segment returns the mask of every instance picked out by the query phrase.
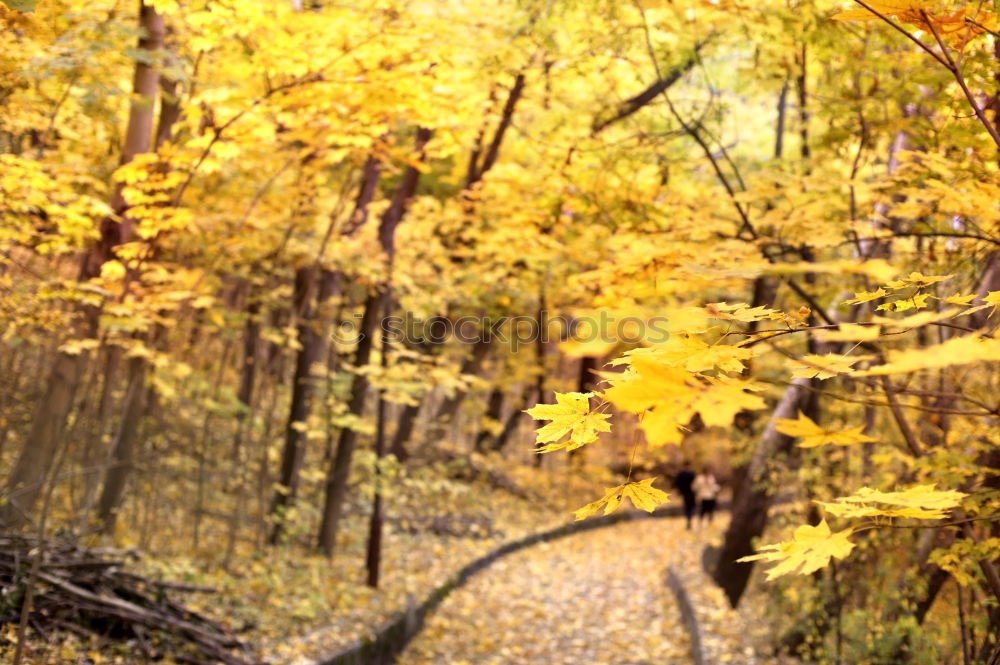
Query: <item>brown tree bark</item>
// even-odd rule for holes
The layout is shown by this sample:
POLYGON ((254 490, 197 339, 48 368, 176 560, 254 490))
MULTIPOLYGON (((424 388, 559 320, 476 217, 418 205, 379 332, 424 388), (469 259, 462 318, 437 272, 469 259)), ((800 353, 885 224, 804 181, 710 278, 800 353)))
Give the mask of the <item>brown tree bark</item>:
POLYGON ((123 416, 111 451, 110 462, 97 508, 97 518, 103 533, 110 534, 114 532, 117 514, 128 476, 132 466, 140 421, 145 410, 148 394, 146 383, 146 362, 144 358, 139 357, 128 360, 128 386, 123 408, 123 416))
MULTIPOLYGON (((87 357, 84 353, 74 354, 59 352, 49 370, 44 394, 38 403, 29 432, 8 482, 5 494, 9 500, 0 510, 0 528, 11 528, 31 519, 48 469, 54 460, 77 389, 86 371, 87 357)), ((151 54, 163 47, 164 21, 152 6, 140 3, 139 24, 142 34, 139 40, 139 49, 147 54, 136 61, 133 83, 135 99, 131 105, 128 124, 120 162, 126 164, 137 155, 150 149, 159 74, 151 63, 155 61, 151 54)), ((131 238, 132 223, 124 213, 126 206, 120 184, 113 195, 112 208, 117 215, 101 222, 100 238, 82 258, 78 280, 86 281, 100 274, 101 267, 113 256, 114 248, 131 238)), ((97 310, 80 307, 77 337, 92 338, 98 329, 97 310)))
MULTIPOLYGON (((369 535, 366 554, 367 585, 376 589, 379 583, 384 517, 383 494, 381 484, 381 471, 379 465, 386 454, 386 402, 384 390, 379 390, 376 411, 376 430, 374 448, 376 459, 373 506, 369 524, 369 535)), ((382 306, 381 317, 386 316, 390 310, 391 296, 391 280, 393 256, 389 255, 389 279, 381 302, 382 306)), ((381 341, 381 366, 383 370, 387 367, 387 337, 383 328, 380 333, 381 341)))
POLYGON ((312 403, 317 391, 319 377, 315 376, 313 370, 315 365, 325 360, 327 352, 327 327, 322 320, 327 317, 317 317, 317 310, 324 308, 335 287, 332 273, 323 272, 319 292, 313 300, 314 281, 319 277, 315 266, 311 265, 300 269, 296 273, 295 290, 300 316, 298 334, 301 347, 296 357, 292 394, 285 431, 285 441, 279 479, 281 489, 275 492, 270 514, 277 517, 269 540, 273 545, 280 540, 283 530, 282 511, 294 502, 298 489, 300 472, 304 461, 307 430, 306 426, 312 410, 312 403))
MULTIPOLYGON (((513 434, 517 429, 518 425, 524 414, 523 409, 528 406, 532 395, 536 393, 536 385, 532 384, 527 384, 523 390, 517 402, 514 403, 513 407, 504 423, 503 428, 493 443, 493 450, 498 452, 503 450, 513 434)), ((538 395, 537 399, 540 403, 542 400, 542 396, 538 395)))
MULTIPOLYGON (((504 402, 505 390, 499 385, 494 385, 488 398, 487 410, 483 417, 492 422, 499 422, 502 414, 504 402)), ((491 434, 489 430, 484 427, 479 432, 475 441, 475 447, 478 452, 485 452, 491 439, 496 439, 495 435, 491 434)))
POLYGON ((247 485, 248 479, 244 462, 244 447, 253 426, 257 369, 259 363, 260 333, 260 303, 256 296, 254 288, 250 287, 247 296, 243 343, 243 356, 239 387, 237 396, 241 409, 237 415, 237 424, 231 453, 233 480, 235 484, 235 504, 228 528, 226 550, 223 561, 223 568, 228 569, 235 552, 236 543, 245 509, 247 485))
MULTIPOLYGON (((297 270, 295 283, 296 309, 299 318, 298 337, 301 347, 296 357, 296 362, 279 479, 280 489, 274 493, 270 514, 276 518, 269 539, 272 545, 279 541, 283 530, 281 514, 295 499, 305 454, 306 432, 303 428, 310 417, 313 401, 318 391, 319 377, 314 376, 313 367, 327 359, 329 346, 329 329, 331 318, 326 310, 330 299, 339 288, 340 274, 332 271, 321 270, 319 265, 313 264, 297 270), (321 283, 316 294, 317 280, 321 283)), ((357 231, 367 219, 369 206, 375 194, 381 171, 381 163, 373 157, 366 162, 354 209, 343 233, 350 236, 357 231)))
MULTIPOLYGON (((341 429, 336 452, 327 475, 322 519, 317 539, 319 549, 328 556, 332 556, 341 519, 351 463, 357 442, 357 431, 351 428, 341 429)), ((378 235, 381 247, 388 257, 393 257, 395 249, 395 233, 407 210, 420 178, 420 171, 411 165, 406 170, 395 192, 391 204, 382 215, 378 235)), ((361 324, 360 337, 356 351, 354 365, 359 368, 368 364, 379 312, 383 310, 384 290, 367 298, 361 324)), ((364 374, 354 376, 349 404, 349 413, 359 417, 363 414, 368 390, 368 379, 364 374)), ((424 148, 431 136, 431 130, 421 128, 417 131, 415 149, 422 157, 424 148)))
POLYGON ((774 499, 774 490, 763 484, 768 463, 777 456, 788 452, 794 439, 779 432, 775 427, 775 420, 782 418, 795 418, 799 410, 806 411, 815 394, 809 388, 810 379, 795 378, 777 405, 746 468, 741 473, 743 480, 734 490, 730 520, 712 577, 724 591, 732 606, 736 607, 746 587, 753 568, 753 563, 737 563, 737 559, 753 554, 752 542, 762 534, 767 522, 768 511, 774 499))

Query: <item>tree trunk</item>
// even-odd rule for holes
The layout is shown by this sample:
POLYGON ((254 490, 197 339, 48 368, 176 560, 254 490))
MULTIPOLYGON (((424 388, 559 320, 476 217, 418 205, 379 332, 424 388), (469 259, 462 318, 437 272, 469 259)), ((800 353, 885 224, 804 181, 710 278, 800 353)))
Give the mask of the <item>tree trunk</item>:
MULTIPOLYGON (((502 430, 493 443, 493 450, 499 452, 503 450, 517 426, 523 415, 523 408, 528 405, 531 395, 536 392, 536 386, 533 384, 528 384, 522 392, 519 402, 514 405, 505 422, 502 430)), ((537 399, 541 403, 542 397, 540 394, 537 399)))
POLYGON ((781 418, 795 418, 799 410, 806 410, 815 393, 808 389, 810 379, 795 378, 777 405, 754 453, 746 468, 740 471, 742 482, 735 488, 730 522, 712 575, 717 584, 724 590, 731 604, 735 608, 746 587, 753 568, 753 563, 737 563, 737 559, 753 554, 752 541, 763 533, 774 496, 772 490, 762 484, 770 460, 789 450, 794 439, 777 431, 774 421, 781 418))
POLYGON ((237 415, 237 424, 231 456, 235 487, 235 503, 233 513, 230 521, 223 567, 228 569, 235 552, 235 548, 245 508, 247 475, 243 459, 244 445, 253 427, 256 378, 259 355, 260 321, 259 322, 260 305, 252 286, 247 296, 243 357, 240 384, 237 395, 241 409, 237 415))
MULTIPOLYGON (((380 568, 382 537, 384 523, 383 490, 381 486, 381 472, 380 465, 385 455, 385 438, 386 404, 384 389, 379 390, 376 414, 376 429, 374 449, 376 459, 373 507, 369 525, 369 536, 366 555, 367 585, 373 588, 378 588, 380 568)), ((381 302, 383 308, 379 315, 383 317, 387 315, 390 308, 391 296, 391 286, 387 286, 381 302)), ((387 338, 383 329, 380 334, 381 340, 381 366, 384 371, 387 366, 387 338)))
MULTIPOLYGON (((467 392, 459 389, 452 395, 444 399, 435 412, 432 425, 429 434, 429 439, 440 441, 445 437, 447 429, 459 407, 466 396, 467 392)), ((477 374, 491 347, 491 342, 487 335, 473 343, 469 354, 463 362, 459 370, 462 375, 477 374)))
MULTIPOLYGON (((330 316, 326 311, 327 303, 339 288, 340 274, 323 269, 319 293, 313 306, 313 294, 319 266, 314 264, 300 269, 295 276, 296 309, 301 322, 297 330, 301 347, 297 355, 292 394, 279 479, 280 486, 274 495, 270 512, 276 519, 269 538, 271 545, 279 542, 283 529, 282 512, 295 500, 305 453, 306 433, 304 429, 312 410, 312 402, 316 394, 318 378, 312 375, 313 367, 328 358, 330 316)), ((368 159, 363 169, 361 183, 352 214, 342 234, 349 236, 356 232, 367 219, 369 207, 376 191, 381 172, 381 163, 373 157, 368 159)))
MULTIPOLYGON (((499 423, 503 409, 505 392, 500 385, 495 385, 491 391, 488 400, 487 410, 484 416, 488 422, 499 423)), ((488 442, 496 437, 485 427, 480 429, 475 442, 475 449, 479 452, 486 452, 488 442)))
POLYGON ((270 513, 277 518, 269 540, 273 545, 279 541, 283 531, 282 512, 293 503, 297 493, 300 473, 304 460, 307 437, 307 426, 320 377, 314 375, 314 366, 326 359, 329 318, 316 313, 324 309, 336 285, 333 273, 324 271, 322 276, 317 275, 317 266, 310 266, 297 270, 295 288, 300 316, 298 334, 301 347, 297 355, 293 383, 293 388, 285 434, 285 442, 279 479, 280 489, 275 492, 270 513), (313 304, 313 291, 318 277, 322 282, 313 304))
MULTIPOLYGON (((78 386, 86 370, 87 357, 84 353, 73 354, 58 352, 48 376, 44 394, 38 402, 29 432, 6 488, 7 502, 0 510, 0 528, 12 528, 31 518, 48 469, 54 460, 78 386)), ((155 101, 159 77, 157 71, 148 63, 155 61, 150 54, 162 48, 164 35, 164 19, 150 6, 140 3, 139 24, 143 33, 139 40, 139 49, 147 53, 136 61, 133 85, 135 99, 131 105, 127 131, 120 161, 123 165, 149 149, 152 133, 155 101)), ((111 258, 115 247, 130 238, 132 224, 124 214, 119 223, 113 215, 101 222, 101 238, 82 258, 79 281, 85 281, 100 274, 101 266, 111 258)), ((97 312, 92 308, 81 308, 77 336, 87 338, 95 336, 98 323, 97 312)), ((115 190, 111 207, 120 215, 125 209, 121 184, 115 190)))
POLYGON ((146 376, 147 363, 143 357, 129 359, 128 368, 129 381, 126 396, 123 406, 123 416, 112 448, 110 462, 101 496, 98 502, 97 517, 103 533, 112 535, 115 526, 117 514, 127 479, 132 467, 138 431, 138 426, 144 412, 148 395, 146 376))
MULTIPOLYGON (((333 554, 347 490, 350 467, 357 441, 357 431, 351 428, 341 429, 338 446, 327 475, 322 519, 317 540, 319 549, 329 557, 333 554)), ((403 218, 419 181, 420 172, 415 166, 408 166, 395 192, 391 203, 382 216, 378 235, 381 246, 391 262, 394 255, 396 229, 403 218)), ((384 293, 380 292, 367 298, 361 325, 361 334, 355 354, 355 367, 360 368, 368 364, 378 315, 382 310, 384 293)), ((360 373, 354 377, 348 411, 359 418, 364 411, 368 387, 368 378, 360 373)), ((431 136, 431 131, 420 127, 417 132, 415 149, 422 159, 424 147, 431 136)))
POLYGON ((419 413, 420 407, 419 403, 405 405, 397 420, 397 427, 392 440, 390 451, 400 462, 404 462, 409 458, 409 453, 406 448, 406 444, 410 439, 419 413))

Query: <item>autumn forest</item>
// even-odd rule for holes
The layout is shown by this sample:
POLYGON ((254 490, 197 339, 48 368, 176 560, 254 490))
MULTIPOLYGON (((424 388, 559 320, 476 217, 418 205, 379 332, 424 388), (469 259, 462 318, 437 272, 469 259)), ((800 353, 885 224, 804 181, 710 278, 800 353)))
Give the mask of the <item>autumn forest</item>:
POLYGON ((324 0, 2 0, 0 7, 0 662, 26 664, 427 665, 790 665, 1000 665, 1000 5, 982 0, 361 0, 337 3, 324 0))

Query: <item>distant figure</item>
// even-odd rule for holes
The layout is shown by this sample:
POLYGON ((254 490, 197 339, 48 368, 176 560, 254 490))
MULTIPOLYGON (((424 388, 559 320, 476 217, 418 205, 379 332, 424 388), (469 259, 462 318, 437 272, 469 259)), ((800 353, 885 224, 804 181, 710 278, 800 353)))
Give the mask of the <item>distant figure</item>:
POLYGON ((693 486, 696 476, 694 472, 691 468, 691 464, 689 460, 684 460, 682 467, 673 480, 673 486, 681 493, 684 503, 684 510, 687 523, 687 529, 691 530, 692 520, 696 505, 696 498, 693 486))
POLYGON ((710 524, 713 518, 717 502, 717 497, 721 489, 710 467, 706 467, 695 478, 693 482, 693 490, 696 497, 700 504, 700 511, 699 522, 703 522, 707 518, 710 524))

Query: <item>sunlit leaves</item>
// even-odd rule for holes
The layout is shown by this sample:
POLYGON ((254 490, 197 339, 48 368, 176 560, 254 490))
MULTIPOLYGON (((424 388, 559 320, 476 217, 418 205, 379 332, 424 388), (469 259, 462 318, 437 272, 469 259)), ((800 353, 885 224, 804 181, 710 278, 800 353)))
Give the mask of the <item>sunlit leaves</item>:
POLYGON ((976 293, 962 295, 958 294, 940 299, 946 303, 960 305, 970 305, 972 301, 976 298, 976 293))
POLYGON ((745 303, 730 304, 730 303, 721 302, 707 305, 705 308, 711 318, 721 319, 729 321, 746 323, 773 318, 780 313, 776 310, 767 308, 762 306, 756 307, 752 307, 745 303))
POLYGON ((551 422, 536 430, 536 443, 545 444, 536 450, 540 453, 550 452, 561 449, 572 450, 597 440, 599 433, 612 431, 608 420, 610 415, 605 413, 590 412, 589 400, 593 393, 556 393, 557 404, 551 405, 538 405, 525 411, 528 415, 537 420, 551 420, 551 422), (567 441, 558 443, 567 434, 571 435, 567 441))
POLYGON ((893 311, 897 312, 904 311, 911 309, 921 309, 927 307, 927 301, 931 295, 925 293, 923 294, 916 294, 908 298, 901 299, 894 301, 884 303, 876 308, 878 310, 893 311))
POLYGON ((947 517, 951 509, 958 507, 966 494, 953 490, 937 490, 934 485, 919 485, 903 491, 891 492, 883 492, 866 487, 859 490, 850 496, 837 498, 834 502, 819 502, 828 514, 846 518, 887 517, 923 519, 937 520, 947 517))
POLYGON ((775 426, 778 431, 789 436, 800 438, 799 446, 806 448, 816 447, 829 444, 842 446, 873 442, 877 440, 863 433, 864 426, 859 426, 843 430, 838 430, 823 428, 800 412, 796 419, 775 419, 775 426))
POLYGON ((581 520, 595 514, 603 508, 605 515, 612 513, 620 506, 624 499, 628 498, 637 509, 652 512, 655 508, 669 500, 669 495, 665 492, 651 486, 656 478, 649 478, 641 481, 626 483, 606 490, 605 494, 601 498, 582 507, 574 512, 575 520, 581 520))
POLYGON ((686 335, 676 335, 667 342, 629 352, 611 362, 612 366, 629 363, 636 356, 649 357, 665 365, 682 367, 691 372, 703 372, 713 370, 717 368, 726 372, 741 372, 745 367, 744 362, 753 356, 753 350, 732 345, 707 343, 697 337, 686 335))
POLYGON ((757 389, 756 385, 746 380, 714 378, 700 375, 648 355, 633 355, 628 370, 623 376, 611 378, 612 386, 604 392, 605 398, 620 409, 641 415, 641 426, 650 445, 679 444, 685 428, 695 414, 700 413, 706 425, 728 426, 738 411, 763 409, 765 405, 763 399, 749 391, 757 389))
POLYGON ((886 286, 891 289, 902 289, 910 286, 917 287, 923 287, 950 279, 955 275, 926 276, 919 272, 914 271, 907 276, 887 283, 886 286))
POLYGON ((877 290, 869 292, 861 292, 855 293, 855 297, 853 299, 845 300, 843 304, 853 305, 860 304, 881 298, 887 295, 887 292, 882 288, 877 289, 877 290))
POLYGON ((793 574, 808 575, 826 566, 832 558, 843 559, 849 555, 855 546, 849 539, 854 530, 850 529, 832 533, 826 521, 822 520, 817 526, 802 525, 795 530, 793 540, 759 547, 756 554, 740 558, 740 562, 764 561, 778 564, 765 571, 769 580, 785 575, 793 574))
POLYGON ((887 363, 864 370, 856 370, 852 375, 859 376, 882 375, 913 372, 928 369, 937 369, 957 365, 993 361, 1000 361, 1000 341, 970 334, 965 336, 952 338, 943 343, 923 348, 914 348, 889 351, 887 363))
POLYGON ((820 330, 815 333, 817 339, 824 342, 850 342, 873 341, 879 338, 880 332, 879 326, 863 325, 847 323, 841 323, 835 330, 820 330))
POLYGON ((847 373, 852 370, 852 366, 864 358, 856 356, 850 356, 830 353, 825 355, 807 354, 798 361, 793 361, 794 369, 791 375, 798 377, 828 379, 843 373, 847 373))
POLYGON ((931 4, 917 0, 878 0, 865 3, 874 11, 865 8, 851 9, 835 14, 832 19, 843 21, 879 20, 879 15, 896 19, 900 22, 915 26, 918 30, 935 31, 946 42, 955 48, 960 48, 965 44, 967 39, 986 33, 995 28, 996 22, 992 16, 982 17, 975 24, 967 21, 968 12, 964 8, 950 14, 941 14, 933 13, 931 4), (983 21, 989 24, 984 26, 983 21))

